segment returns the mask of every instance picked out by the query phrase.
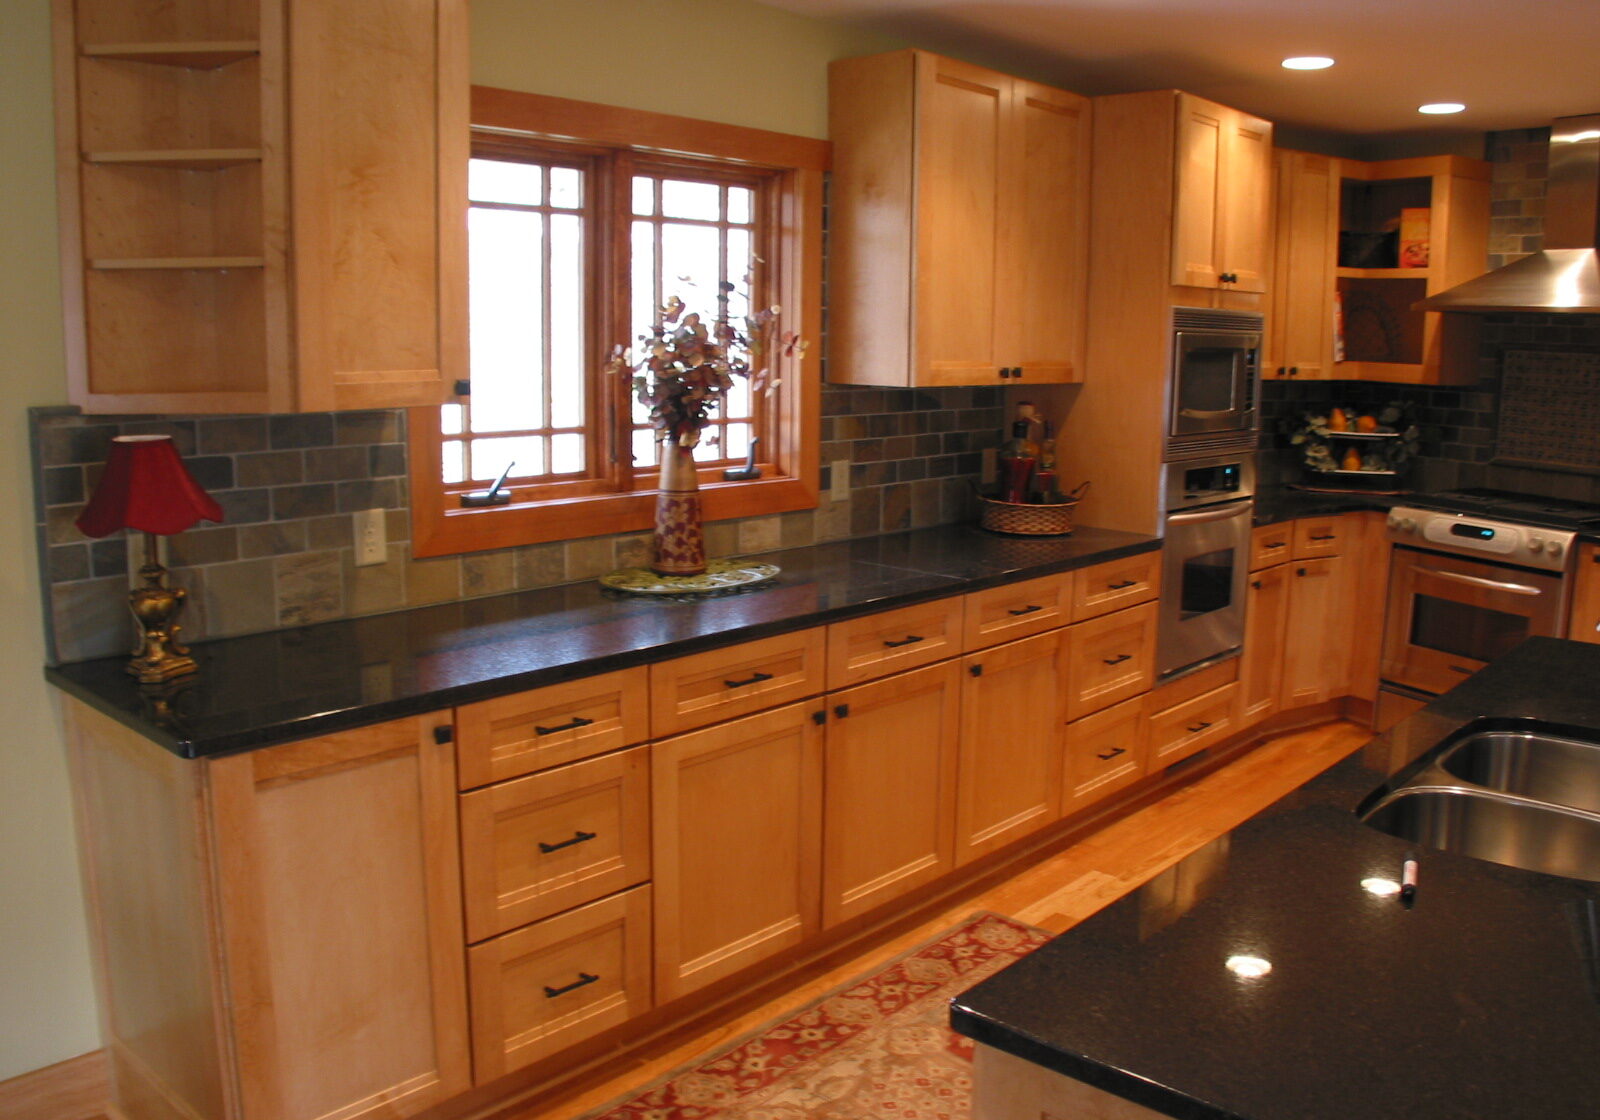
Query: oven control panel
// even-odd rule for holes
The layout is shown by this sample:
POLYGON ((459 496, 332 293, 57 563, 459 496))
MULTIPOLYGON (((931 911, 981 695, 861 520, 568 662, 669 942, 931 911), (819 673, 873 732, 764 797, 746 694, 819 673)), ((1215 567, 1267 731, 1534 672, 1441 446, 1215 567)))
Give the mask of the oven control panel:
POLYGON ((1445 552, 1483 555, 1521 566, 1556 571, 1566 569, 1573 551, 1576 534, 1570 531, 1532 526, 1441 511, 1397 506, 1387 515, 1388 537, 1392 542, 1445 552))

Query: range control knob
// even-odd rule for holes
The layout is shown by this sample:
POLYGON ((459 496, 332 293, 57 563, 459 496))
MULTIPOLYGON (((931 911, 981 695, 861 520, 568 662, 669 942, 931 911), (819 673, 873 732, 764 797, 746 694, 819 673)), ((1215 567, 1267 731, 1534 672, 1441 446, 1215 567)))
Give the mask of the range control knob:
MULTIPOLYGON (((1543 551, 1546 542, 1541 538, 1537 537, 1530 537, 1527 542, 1527 546, 1529 551, 1536 554, 1543 551)), ((1552 543, 1552 555, 1556 554, 1555 550, 1560 547, 1552 543)))
POLYGON ((1551 559, 1559 559, 1564 550, 1563 546, 1560 542, 1552 541, 1548 543, 1547 553, 1551 559))
POLYGON ((1401 517, 1399 527, 1403 532, 1412 532, 1416 530, 1417 526, 1415 519, 1408 517, 1401 517))

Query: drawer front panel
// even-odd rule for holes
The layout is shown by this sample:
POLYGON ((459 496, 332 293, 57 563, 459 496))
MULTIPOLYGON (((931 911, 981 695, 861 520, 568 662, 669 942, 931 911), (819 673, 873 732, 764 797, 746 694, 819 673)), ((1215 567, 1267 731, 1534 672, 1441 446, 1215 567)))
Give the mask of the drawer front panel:
POLYGON ((1063 573, 965 595, 963 647, 968 652, 1008 640, 1033 635, 1065 624, 1071 618, 1072 578, 1070 573, 1063 573))
POLYGON ((1135 782, 1145 774, 1147 768, 1149 739, 1146 715, 1147 697, 1139 696, 1069 724, 1067 728, 1064 803, 1067 814, 1095 803, 1135 782))
POLYGON ((1161 552, 1157 550, 1120 560, 1081 569, 1074 574, 1074 595, 1072 616, 1075 621, 1091 618, 1137 604, 1154 600, 1159 594, 1161 564, 1161 552))
POLYGON ((1155 603, 1148 603, 1075 625, 1068 630, 1068 653, 1065 666, 1066 718, 1072 721, 1148 690, 1153 682, 1157 612, 1155 603))
POLYGON ((512 695, 460 706, 455 713, 459 788, 469 789, 611 751, 648 738, 647 669, 640 667, 563 683, 512 695))
POLYGON ((845 687, 904 670, 917 667, 961 653, 963 618, 963 597, 955 596, 922 604, 881 612, 828 626, 828 689, 845 687))
POLYGON ((655 664, 649 668, 652 737, 664 737, 819 693, 823 690, 826 631, 821 627, 655 664))
POLYGON ((1254 571, 1292 559, 1295 531, 1293 521, 1257 527, 1252 532, 1250 570, 1254 571))
POLYGON ((1226 739, 1237 729, 1238 683, 1234 682, 1152 716, 1150 723, 1150 768, 1154 770, 1167 766, 1226 739))
POLYGON ((1341 516, 1317 518, 1301 518, 1294 523, 1294 541, 1293 550, 1295 559, 1306 559, 1340 554, 1346 529, 1341 516))
POLYGON ((650 973, 651 889, 644 885, 479 944, 468 950, 475 1080, 480 1085, 642 1014, 653 1005, 650 973))
POLYGON ((645 880, 650 876, 649 821, 649 747, 639 747, 470 792, 460 796, 463 874, 468 940, 475 942, 645 880))

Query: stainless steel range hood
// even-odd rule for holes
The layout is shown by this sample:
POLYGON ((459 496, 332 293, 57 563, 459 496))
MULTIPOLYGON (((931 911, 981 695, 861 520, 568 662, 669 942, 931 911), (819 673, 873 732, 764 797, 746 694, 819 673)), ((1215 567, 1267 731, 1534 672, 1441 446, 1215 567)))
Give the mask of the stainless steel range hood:
POLYGON ((1414 309, 1466 313, 1511 312, 1541 312, 1600 313, 1600 267, 1595 246, 1600 242, 1600 114, 1557 119, 1553 124, 1548 167, 1549 172, 1544 229, 1544 250, 1413 304, 1414 309))

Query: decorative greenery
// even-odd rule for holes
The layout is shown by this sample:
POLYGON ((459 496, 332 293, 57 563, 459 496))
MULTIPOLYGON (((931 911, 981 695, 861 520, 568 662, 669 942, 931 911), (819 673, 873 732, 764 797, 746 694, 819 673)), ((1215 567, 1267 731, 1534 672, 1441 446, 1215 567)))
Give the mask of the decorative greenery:
POLYGON ((1320 412, 1303 412, 1300 421, 1286 423, 1289 442, 1301 449, 1302 460, 1307 469, 1317 472, 1344 470, 1343 459, 1353 448, 1360 459, 1360 470, 1368 472, 1401 472, 1416 453, 1421 432, 1412 420, 1413 407, 1409 402, 1392 401, 1378 409, 1366 411, 1334 405, 1320 412), (1358 441, 1344 438, 1354 434, 1390 435, 1396 438, 1358 441))
POLYGON ((697 446, 713 410, 721 405, 736 376, 749 378, 753 389, 771 391, 779 382, 767 383, 768 370, 762 362, 775 349, 784 358, 802 353, 807 344, 792 332, 778 332, 779 307, 766 308, 744 318, 742 329, 729 319, 728 304, 732 283, 719 284, 717 317, 708 324, 698 312, 685 313, 685 303, 673 295, 661 309, 659 323, 641 337, 637 355, 618 345, 606 367, 608 373, 625 377, 635 398, 650 409, 650 420, 657 432, 657 440, 688 448, 697 446))

